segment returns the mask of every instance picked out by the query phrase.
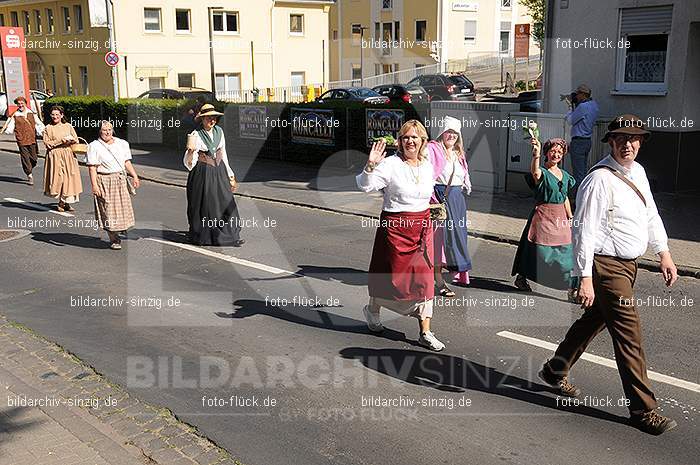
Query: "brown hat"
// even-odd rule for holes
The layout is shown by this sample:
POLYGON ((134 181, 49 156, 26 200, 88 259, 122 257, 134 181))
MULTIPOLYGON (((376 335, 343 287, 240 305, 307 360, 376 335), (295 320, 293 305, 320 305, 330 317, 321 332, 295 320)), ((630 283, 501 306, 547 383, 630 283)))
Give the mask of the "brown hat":
POLYGON ((642 135, 644 136, 644 140, 648 139, 651 133, 645 129, 644 123, 640 118, 635 115, 629 114, 624 114, 617 117, 608 124, 608 131, 603 138, 601 142, 607 142, 612 135, 617 134, 642 135))
POLYGON ((223 116, 224 114, 220 112, 216 111, 215 107, 213 105, 209 104, 204 104, 201 108, 198 114, 196 115, 195 120, 198 120, 204 116, 223 116))
POLYGON ((589 98, 591 95, 591 90, 588 86, 584 84, 581 84, 572 92, 577 93, 582 93, 588 96, 589 98))

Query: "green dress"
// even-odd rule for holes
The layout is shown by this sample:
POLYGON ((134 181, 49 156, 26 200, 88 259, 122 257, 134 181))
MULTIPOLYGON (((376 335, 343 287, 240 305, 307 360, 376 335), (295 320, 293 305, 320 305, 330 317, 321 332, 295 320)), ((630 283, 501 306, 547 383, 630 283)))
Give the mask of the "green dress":
MULTIPOLYGON (((531 213, 521 237, 514 261, 512 275, 521 274, 529 280, 548 287, 558 289, 568 289, 576 284, 572 282, 571 271, 573 267, 573 247, 571 243, 555 246, 541 245, 530 241, 529 236, 531 225, 536 211, 535 207, 531 213)), ((532 177, 528 175, 528 180, 533 191, 538 205, 543 204, 564 204, 569 190, 575 185, 575 179, 563 169, 561 182, 548 170, 543 168, 541 182, 536 186, 532 177)), ((552 221, 549 226, 557 228, 570 228, 570 224, 565 221, 557 221, 555 225, 552 221)))

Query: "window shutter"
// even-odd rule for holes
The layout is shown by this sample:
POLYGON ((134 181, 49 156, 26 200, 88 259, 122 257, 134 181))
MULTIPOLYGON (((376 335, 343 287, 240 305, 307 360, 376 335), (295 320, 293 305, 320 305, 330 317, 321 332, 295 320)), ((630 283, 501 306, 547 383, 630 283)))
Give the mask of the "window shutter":
POLYGON ((631 8, 621 9, 621 21, 620 36, 654 34, 669 34, 671 29, 672 19, 672 5, 667 6, 638 8, 631 8))

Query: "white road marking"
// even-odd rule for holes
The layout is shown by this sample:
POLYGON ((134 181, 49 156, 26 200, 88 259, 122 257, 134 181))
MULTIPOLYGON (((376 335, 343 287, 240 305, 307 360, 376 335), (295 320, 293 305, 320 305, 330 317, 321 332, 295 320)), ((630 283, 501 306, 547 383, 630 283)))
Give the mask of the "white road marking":
POLYGON ((8 202, 22 204, 33 208, 37 210, 43 211, 47 211, 51 213, 67 217, 74 217, 74 215, 69 213, 57 211, 43 205, 14 198, 4 198, 4 200, 8 202))
MULTIPOLYGON (((652 371, 648 370, 647 372, 650 379, 678 387, 698 393, 700 393, 700 385, 695 383, 673 377, 652 371)), ((496 335, 506 338, 553 351, 557 349, 557 345, 546 341, 506 331, 501 331, 496 335)), ((613 360, 587 353, 583 353, 580 358, 594 363, 613 368, 617 368, 617 363, 613 360)))
POLYGON ((297 275, 297 273, 250 261, 243 259, 241 259, 217 252, 212 251, 196 246, 189 244, 178 243, 160 239, 152 238, 148 238, 148 240, 180 248, 214 258, 263 271, 266 272, 277 275, 297 275))

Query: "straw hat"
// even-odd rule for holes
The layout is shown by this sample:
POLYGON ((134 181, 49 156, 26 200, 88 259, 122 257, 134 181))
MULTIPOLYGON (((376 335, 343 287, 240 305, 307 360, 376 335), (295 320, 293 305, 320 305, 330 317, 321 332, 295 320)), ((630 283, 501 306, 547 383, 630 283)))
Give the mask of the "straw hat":
POLYGON ((196 115, 195 120, 198 120, 205 116, 223 116, 224 114, 220 112, 216 111, 215 107, 213 105, 209 104, 204 104, 201 108, 198 114, 196 115))
POLYGON ((640 135, 644 136, 644 140, 648 139, 651 133, 646 129, 642 120, 635 115, 629 114, 624 114, 615 118, 608 126, 608 130, 601 142, 607 142, 611 136, 617 134, 640 135))

